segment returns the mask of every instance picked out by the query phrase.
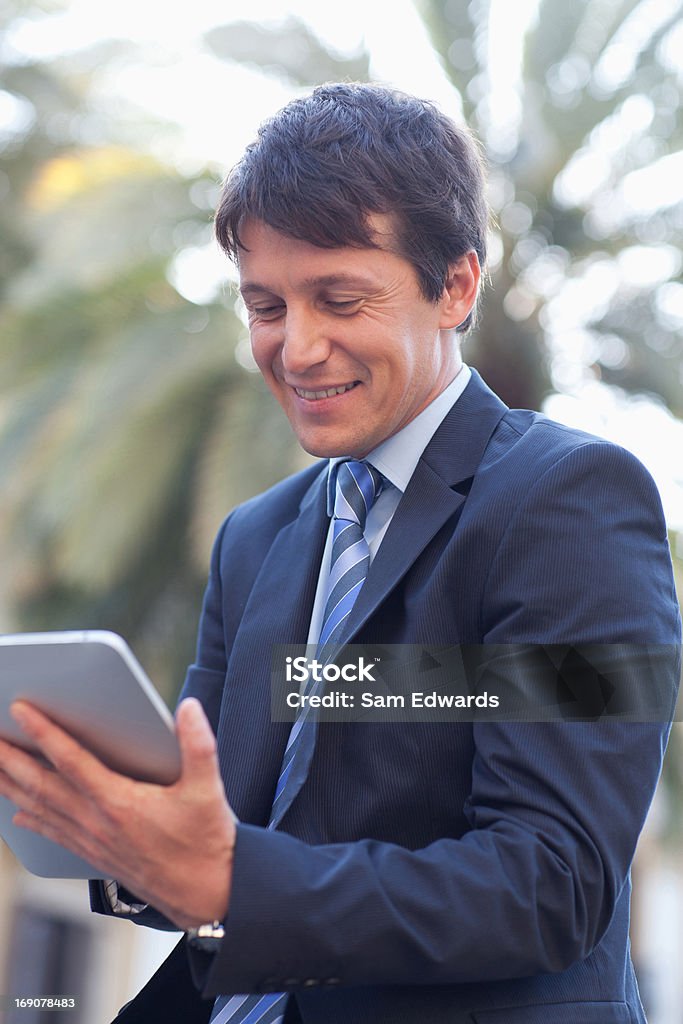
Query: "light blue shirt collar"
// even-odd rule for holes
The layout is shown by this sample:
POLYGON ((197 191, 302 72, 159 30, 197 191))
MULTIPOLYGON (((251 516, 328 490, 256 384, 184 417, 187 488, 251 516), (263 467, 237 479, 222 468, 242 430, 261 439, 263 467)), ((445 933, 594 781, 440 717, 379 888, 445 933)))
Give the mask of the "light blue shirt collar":
MULTIPOLYGON (((384 478, 403 494, 426 447, 447 414, 465 389, 471 377, 471 369, 464 363, 453 381, 420 413, 404 427, 372 450, 365 459, 381 472, 384 478)), ((340 461, 345 461, 345 457, 330 458, 327 493, 328 515, 332 517, 334 506, 334 491, 336 479, 335 467, 340 461)))

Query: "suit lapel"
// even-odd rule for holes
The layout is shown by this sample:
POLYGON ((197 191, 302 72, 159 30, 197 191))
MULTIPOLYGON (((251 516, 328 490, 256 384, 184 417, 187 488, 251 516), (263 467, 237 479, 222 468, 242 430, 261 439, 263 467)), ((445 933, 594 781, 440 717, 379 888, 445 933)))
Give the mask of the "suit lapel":
POLYGON ((306 643, 325 539, 327 523, 325 486, 327 474, 323 470, 302 500, 298 517, 284 526, 276 536, 251 591, 231 653, 219 728, 220 759, 226 792, 237 815, 243 820, 264 825, 269 816, 275 787, 291 724, 271 721, 271 662, 274 645, 306 643))
MULTIPOLYGON (((259 572, 249 597, 244 618, 253 621, 253 628, 261 638, 261 643, 276 644, 305 643, 307 636, 328 524, 326 505, 326 489, 327 469, 323 468, 302 499, 297 517, 282 527, 275 538, 259 572)), ((236 650, 242 646, 242 629, 236 640, 236 650)))

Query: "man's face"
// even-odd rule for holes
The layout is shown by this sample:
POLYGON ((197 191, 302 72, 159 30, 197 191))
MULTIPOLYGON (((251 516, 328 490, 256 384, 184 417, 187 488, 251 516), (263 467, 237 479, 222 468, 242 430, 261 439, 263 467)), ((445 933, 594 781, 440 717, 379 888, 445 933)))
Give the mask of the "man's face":
MULTIPOLYGON (((465 318, 475 296, 479 270, 473 253, 461 259, 462 268, 455 273, 455 299, 448 287, 436 304, 423 298, 412 264, 386 249, 321 248, 278 232, 261 221, 251 220, 244 225, 239 265, 240 287, 248 311, 253 355, 266 382, 282 406, 304 450, 319 457, 346 455, 360 458, 412 420, 453 379, 462 363, 452 329, 465 318)), ((371 221, 380 240, 390 241, 390 217, 374 216, 371 221)))

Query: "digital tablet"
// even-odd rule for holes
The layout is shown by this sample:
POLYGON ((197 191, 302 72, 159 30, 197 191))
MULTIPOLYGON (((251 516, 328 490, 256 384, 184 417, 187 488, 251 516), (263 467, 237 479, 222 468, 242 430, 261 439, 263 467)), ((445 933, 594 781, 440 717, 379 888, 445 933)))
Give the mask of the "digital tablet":
MULTIPOLYGON (((0 636, 0 737, 30 750, 35 748, 8 713, 13 700, 24 699, 37 707, 65 729, 109 767, 133 778, 160 784, 172 784, 180 775, 180 755, 171 714, 124 640, 113 632, 97 630, 22 634, 0 636)), ((64 848, 43 837, 11 824, 17 807, 0 796, 0 835, 28 870, 44 877, 101 878, 101 872, 64 848)))

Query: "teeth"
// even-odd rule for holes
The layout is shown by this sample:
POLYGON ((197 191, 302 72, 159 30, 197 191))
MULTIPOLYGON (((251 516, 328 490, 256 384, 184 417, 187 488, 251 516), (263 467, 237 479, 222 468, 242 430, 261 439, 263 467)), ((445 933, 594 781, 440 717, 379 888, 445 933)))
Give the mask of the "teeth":
POLYGON ((356 382, 353 383, 318 391, 310 391, 299 388, 295 388, 296 393, 301 397, 311 400, 321 399, 344 393, 356 386, 356 382))

